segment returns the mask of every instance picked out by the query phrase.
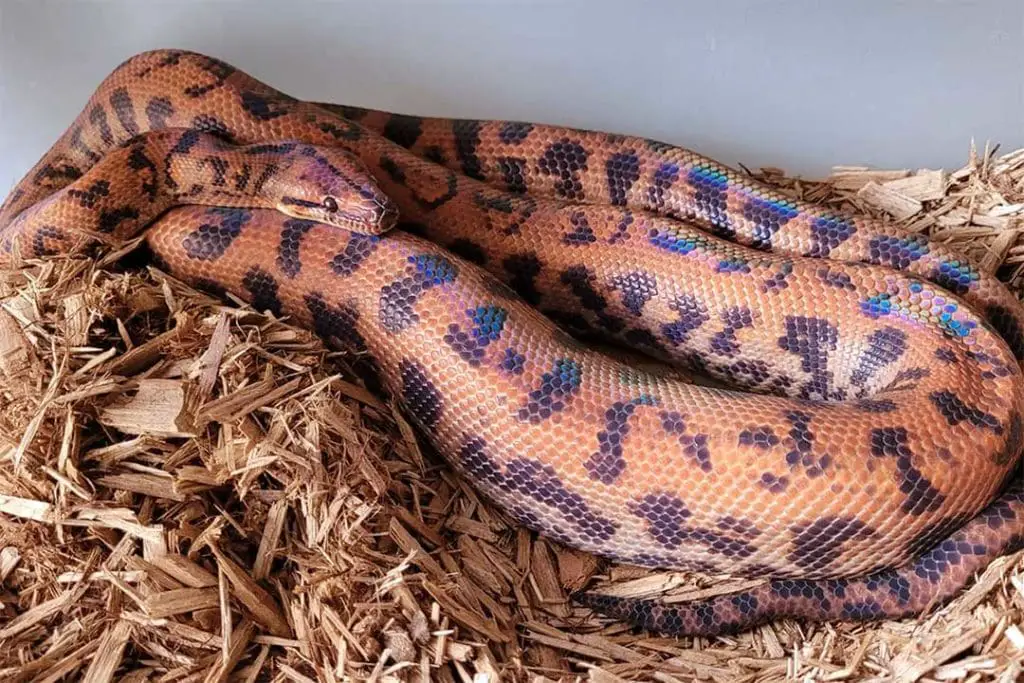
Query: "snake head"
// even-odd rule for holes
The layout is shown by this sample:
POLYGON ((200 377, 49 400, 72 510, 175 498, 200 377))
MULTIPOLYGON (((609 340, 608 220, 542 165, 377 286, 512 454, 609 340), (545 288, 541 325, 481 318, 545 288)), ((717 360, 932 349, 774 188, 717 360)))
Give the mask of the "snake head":
POLYGON ((396 204, 380 188, 368 169, 356 156, 343 149, 300 144, 288 152, 286 162, 271 183, 271 191, 275 196, 277 210, 294 218, 317 221, 363 234, 380 234, 395 226, 399 213, 396 204))

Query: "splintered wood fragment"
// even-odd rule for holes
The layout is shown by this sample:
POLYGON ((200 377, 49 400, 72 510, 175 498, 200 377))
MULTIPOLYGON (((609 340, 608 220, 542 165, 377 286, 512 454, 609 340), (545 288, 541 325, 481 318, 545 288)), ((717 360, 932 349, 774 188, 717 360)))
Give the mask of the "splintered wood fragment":
POLYGON ((123 474, 111 475, 98 478, 97 483, 108 488, 129 491, 149 496, 182 502, 186 500, 185 496, 176 490, 175 482, 172 478, 144 473, 127 473, 123 474))
POLYGON ((486 524, 462 515, 453 517, 447 521, 446 526, 453 531, 457 533, 469 535, 491 543, 497 542, 498 537, 486 524))
POLYGON ((448 574, 444 569, 419 543, 411 533, 401 524, 397 518, 392 517, 389 524, 390 536, 399 547, 407 553, 414 554, 412 561, 438 581, 444 581, 448 580, 448 574))
POLYGON ((98 645, 98 639, 92 639, 74 650, 69 650, 71 644, 66 641, 56 644, 44 654, 29 662, 22 663, 14 669, 0 670, 0 679, 8 683, 26 683, 30 681, 58 681, 79 668, 98 645))
POLYGON ((947 175, 944 171, 925 169, 903 178, 882 182, 883 187, 920 202, 939 200, 945 196, 946 190, 947 175))
POLYGON ((261 587, 238 565, 219 550, 216 545, 211 543, 210 547, 216 558, 220 568, 227 577, 233 588, 233 594, 246 608, 257 622, 263 625, 274 635, 282 637, 288 637, 292 635, 291 627, 281 612, 274 598, 261 587))
POLYGON ((1006 230, 997 234, 993 240, 989 243, 988 248, 983 256, 979 265, 987 272, 992 273, 1005 261, 1010 250, 1014 245, 1018 237, 1017 231, 1006 230))
POLYGON ((55 580, 58 583, 77 583, 82 580, 91 581, 116 580, 125 583, 137 583, 146 575, 141 571, 105 571, 92 572, 87 578, 80 572, 75 571, 69 572, 65 572, 57 576, 55 580))
POLYGON ((84 526, 113 528, 143 540, 146 560, 167 553, 163 526, 158 525, 143 526, 132 511, 122 508, 81 508, 78 513, 78 518, 61 520, 61 524, 69 526, 84 526))
POLYGON ((980 626, 956 636, 951 635, 944 638, 938 646, 923 652, 917 651, 913 641, 908 641, 905 650, 894 657, 889 666, 894 681, 901 683, 911 683, 917 681, 923 676, 984 638, 988 630, 988 626, 980 626))
POLYGON ((195 612, 200 610, 216 608, 219 604, 219 596, 218 591, 214 586, 205 588, 185 588, 154 593, 146 597, 142 605, 146 613, 155 618, 167 617, 178 614, 195 612))
POLYGON ((599 667, 595 666, 588 669, 588 680, 591 683, 626 683, 626 679, 620 677, 599 667))
POLYGON ((583 587, 586 583, 597 571, 599 567, 599 561, 593 554, 581 552, 566 548, 567 549, 559 549, 557 566, 560 584, 572 593, 583 587))
POLYGON ((109 406, 100 411, 99 422, 128 434, 188 438, 196 435, 196 428, 191 415, 190 398, 185 384, 179 380, 155 379, 145 379, 138 382, 136 394, 126 402, 116 406, 109 406))
POLYGON ((222 312, 218 317, 217 324, 210 339, 209 346, 199 360, 201 367, 201 373, 198 392, 202 399, 209 397, 215 385, 227 343, 230 337, 228 316, 222 312))
POLYGON ((4 582, 13 570, 18 566, 21 556, 18 548, 12 546, 8 546, 0 550, 0 585, 4 582))
POLYGON ((113 626, 105 631, 97 647, 97 651, 87 671, 82 679, 83 683, 102 683, 113 680, 114 674, 121 663, 125 647, 132 632, 132 626, 128 621, 118 620, 113 626))
POLYGON ((67 345, 73 347, 85 346, 89 340, 88 330, 90 322, 90 314, 85 293, 77 292, 66 296, 63 300, 64 324, 63 329, 67 345))
POLYGON ((919 201, 872 181, 864 185, 857 193, 857 196, 876 207, 883 209, 898 220, 902 220, 921 212, 924 205, 919 201))
POLYGON ((574 642, 564 635, 552 636, 532 629, 536 626, 532 623, 527 625, 530 630, 527 635, 530 640, 547 645, 551 647, 594 659, 605 661, 614 661, 613 657, 600 648, 574 642))
POLYGON ((68 590, 56 597, 41 603, 20 614, 9 622, 4 628, 0 629, 0 642, 21 633, 44 620, 63 611, 66 607, 79 598, 79 591, 68 590))
POLYGON ((511 638, 508 634, 497 628, 493 621, 486 619, 481 615, 466 608, 458 602, 442 589, 427 579, 423 584, 423 588, 432 596, 453 619, 466 627, 474 630, 491 639, 504 643, 510 642, 511 638))
POLYGON ((558 574, 546 542, 539 541, 533 544, 533 549, 530 578, 538 598, 544 603, 547 610, 560 617, 568 616, 570 612, 558 579, 558 574))
POLYGON ((9 378, 18 378, 26 375, 35 358, 31 344, 23 332, 21 324, 7 311, 0 307, 0 373, 9 378))
POLYGON ((260 540, 256 558, 253 567, 253 578, 257 581, 263 580, 267 577, 274 558, 274 554, 278 544, 287 517, 288 507, 285 498, 277 501, 270 507, 260 540))
POLYGON ((239 626, 233 629, 229 644, 223 656, 218 656, 205 677, 202 683, 222 683, 228 679, 231 673, 240 660, 251 642, 256 631, 256 627, 252 619, 245 619, 239 626))
POLYGON ((48 523, 52 521, 52 506, 48 503, 42 501, 0 494, 0 512, 16 517, 48 523))
POLYGON ((113 375, 130 376, 138 374, 147 368, 163 359, 170 345, 183 335, 187 335, 191 330, 191 326, 180 325, 128 351, 104 365, 101 370, 104 374, 108 373, 113 375))
POLYGON ((910 173, 909 169, 897 170, 876 170, 865 167, 849 166, 835 166, 827 180, 830 185, 838 190, 850 190, 857 191, 869 183, 883 183, 908 177, 910 173))
POLYGON ((302 378, 295 378, 280 386, 275 386, 276 382, 272 379, 266 379, 210 402, 205 405, 199 415, 198 422, 203 423, 211 421, 224 423, 233 421, 264 406, 272 403, 287 395, 300 385, 302 378))

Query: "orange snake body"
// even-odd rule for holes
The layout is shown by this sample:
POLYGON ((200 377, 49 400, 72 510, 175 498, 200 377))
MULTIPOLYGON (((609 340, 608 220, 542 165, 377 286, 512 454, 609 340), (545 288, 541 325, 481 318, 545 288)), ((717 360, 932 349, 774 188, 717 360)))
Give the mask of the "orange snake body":
POLYGON ((613 616, 668 633, 716 634, 779 617, 862 619, 911 614, 955 593, 980 566, 1024 540, 1024 491, 1014 474, 1023 444, 1022 307, 1002 284, 945 247, 879 222, 835 214, 783 197, 693 153, 653 141, 523 123, 430 120, 296 101, 218 60, 182 51, 155 51, 133 57, 108 76, 72 126, 0 207, 0 239, 7 248, 34 257, 75 248, 75 235, 123 239, 146 227, 149 246, 176 276, 242 296, 264 310, 291 316, 332 343, 364 356, 384 386, 452 465, 521 523, 575 547, 629 563, 775 577, 743 593, 676 605, 583 593, 578 599, 613 616), (615 341, 726 381, 746 391, 707 388, 629 366, 584 346, 549 319, 580 336, 615 341), (402 221, 393 232, 394 202, 402 221))

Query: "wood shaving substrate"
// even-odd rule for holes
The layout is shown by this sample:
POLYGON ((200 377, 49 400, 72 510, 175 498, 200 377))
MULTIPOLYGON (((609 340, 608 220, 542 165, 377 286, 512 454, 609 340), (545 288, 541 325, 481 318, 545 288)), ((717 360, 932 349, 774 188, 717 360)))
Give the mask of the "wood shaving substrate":
MULTIPOLYGON (((0 681, 461 681, 660 681, 1015 681, 1024 677, 1024 574, 1020 553, 996 561, 952 604, 915 619, 867 624, 778 622, 732 638, 665 639, 607 622, 565 599, 595 575, 602 589, 624 595, 690 597, 729 591, 745 583, 718 577, 608 565, 517 528, 422 445, 394 407, 357 384, 342 354, 329 353, 313 335, 283 322, 190 289, 143 263, 129 266, 114 252, 101 260, 81 258, 42 262, 0 277, 0 681)), ((824 182, 797 181, 772 168, 754 174, 796 196, 891 220, 957 246, 1019 290, 1024 252, 1024 150, 1004 154, 971 148, 968 164, 955 172, 839 168, 824 182)))

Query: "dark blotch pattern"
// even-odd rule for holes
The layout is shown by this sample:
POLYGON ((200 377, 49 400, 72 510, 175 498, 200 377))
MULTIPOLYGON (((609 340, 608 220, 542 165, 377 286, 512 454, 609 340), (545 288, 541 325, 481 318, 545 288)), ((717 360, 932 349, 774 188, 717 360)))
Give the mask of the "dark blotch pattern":
POLYGON ((93 209, 98 201, 104 197, 109 196, 110 192, 110 183, 106 180, 96 180, 89 187, 83 190, 69 188, 68 192, 68 196, 77 199, 80 205, 85 208, 93 209))
POLYGON ((509 286, 527 302, 535 306, 540 303, 541 295, 536 286, 535 278, 541 273, 542 263, 535 253, 523 253, 509 256, 502 263, 503 268, 509 276, 509 286))
POLYGON ((832 383, 832 372, 828 370, 828 354, 836 349, 838 338, 838 329, 824 319, 799 316, 787 316, 785 323, 786 335, 778 339, 778 346, 784 350, 800 356, 802 369, 810 375, 810 380, 801 388, 800 397, 807 399, 825 399, 830 397, 829 389, 832 383))
POLYGON ((487 263, 488 257, 487 252, 477 243, 466 238, 457 238, 447 245, 448 250, 462 258, 478 265, 483 266, 487 263))
POLYGON ((331 262, 331 268, 337 275, 348 276, 356 272, 365 260, 377 249, 380 240, 379 236, 352 233, 347 244, 341 252, 334 256, 331 262))
POLYGON ((988 429, 998 435, 1003 433, 1003 428, 998 419, 994 416, 973 406, 968 405, 963 401, 952 391, 944 390, 932 392, 929 397, 932 403, 939 412, 947 421, 949 425, 955 426, 965 421, 979 428, 988 429))
POLYGON ((244 288, 248 291, 251 298, 251 303, 254 309, 260 312, 269 311, 276 316, 281 316, 282 305, 278 295, 278 284, 275 278, 269 273, 257 267, 253 267, 245 273, 242 283, 244 288))
POLYGON ((644 306, 648 301, 657 295, 658 291, 655 275, 642 271, 635 271, 630 273, 615 276, 608 282, 611 289, 620 292, 623 305, 633 316, 640 317, 644 306))
POLYGON ((235 139, 231 130, 227 124, 218 118, 211 115, 202 114, 194 117, 191 124, 191 128, 214 135, 226 141, 231 142, 235 139))
POLYGON ((738 438, 738 445, 754 447, 764 450, 768 450, 778 444, 781 441, 770 426, 763 425, 761 426, 749 427, 741 431, 738 438))
POLYGON ((1013 352, 1016 360, 1024 360, 1024 331, 1011 311, 1001 305, 991 305, 986 309, 987 319, 992 326, 1007 343, 1013 352))
POLYGON ((402 399, 409 412, 424 429, 432 429, 436 426, 442 415, 444 407, 443 395, 429 378, 423 366, 413 360, 403 359, 399 365, 399 371, 402 384, 402 399))
POLYGON ((786 464, 792 469, 803 468, 807 477, 814 478, 821 476, 833 464, 833 458, 828 452, 817 456, 814 452, 815 433, 809 428, 812 418, 811 414, 800 411, 791 411, 784 416, 791 426, 786 443, 790 449, 786 455, 786 464))
POLYGON ((458 274, 458 269, 453 262, 442 256, 430 254, 410 256, 405 276, 381 288, 379 318, 382 326, 388 333, 397 333, 419 322, 419 317, 414 308, 420 297, 429 289, 456 281, 458 274))
POLYGON ((251 220, 251 212, 244 209, 218 207, 207 210, 206 215, 219 218, 218 223, 203 223, 183 240, 183 247, 190 258, 202 260, 216 260, 225 252, 232 242, 241 232, 243 226, 251 220))
POLYGON ((527 190, 526 180, 527 174, 527 159, 518 157, 500 157, 496 160, 498 169, 506 189, 510 192, 518 194, 524 194, 527 190))
POLYGON ((929 252, 928 238, 923 235, 911 235, 906 237, 886 236, 878 236, 869 241, 869 255, 871 262, 885 265, 898 270, 905 270, 914 262, 929 252))
POLYGON ((640 160, 634 151, 613 154, 606 162, 606 172, 609 194, 612 205, 625 206, 628 192, 640 177, 640 160))
POLYGON ((849 541, 863 540, 873 535, 876 531, 864 522, 855 518, 837 517, 826 517, 810 523, 796 525, 790 529, 793 536, 793 547, 787 558, 796 565, 808 571, 819 571, 827 569, 842 556, 843 545, 849 541))
POLYGON ((606 411, 604 416, 605 428, 597 434, 598 450, 590 456, 584 465, 590 477, 605 484, 613 484, 625 470, 627 465, 623 450, 625 440, 630 430, 629 421, 638 406, 651 403, 640 398, 629 402, 615 402, 606 411))
POLYGON ((507 310, 496 306, 481 306, 464 312, 473 324, 469 330, 465 332, 457 323, 451 323, 442 341, 459 355, 462 360, 475 367, 480 365, 489 345, 499 340, 507 317, 507 310))
POLYGON ((647 200, 650 206, 655 209, 660 209, 664 208, 666 201, 666 195, 674 183, 679 179, 680 169, 678 164, 669 162, 664 163, 655 171, 652 182, 648 188, 647 200))
POLYGON ((526 122, 509 121, 503 123, 499 131, 499 139, 506 144, 519 144, 524 141, 533 129, 533 124, 526 122))
POLYGON ((168 120, 174 115, 175 110, 170 100, 164 97, 155 97, 150 99, 146 106, 145 111, 150 130, 156 130, 168 127, 168 120))
POLYGON ((775 293, 788 288, 789 284, 788 279, 794 270, 794 265, 792 261, 785 261, 780 264, 779 270, 770 277, 762 282, 761 291, 765 293, 775 293))
POLYGON ((775 494, 784 492, 788 487, 790 481, 787 476, 779 476, 769 472, 763 472, 758 483, 770 492, 775 494))
POLYGON ((132 99, 126 88, 122 87, 118 87, 111 91, 109 102, 123 130, 130 136, 135 136, 140 132, 136 118, 132 99))
POLYGON ((796 216, 796 210, 788 205, 752 196, 743 206, 743 215, 746 220, 753 223, 752 234, 752 246, 759 249, 771 250, 773 235, 792 218, 796 216))
POLYGON ((261 121, 269 121, 288 114, 296 100, 280 95, 268 96, 245 90, 241 95, 242 106, 249 115, 261 121))
POLYGON ((457 156, 461 163, 462 172, 469 177, 479 180, 484 180, 483 165, 477 154, 477 150, 480 144, 480 134, 482 126, 478 120, 455 120, 452 128, 457 156))
POLYGON ((115 140, 108 121, 105 108, 102 105, 98 104, 91 109, 89 116, 90 122, 98 131, 104 145, 113 145, 115 140))
POLYGON ((945 499, 945 495, 933 486, 929 480, 913 465, 912 454, 909 444, 908 431, 902 427, 874 428, 871 433, 871 452, 876 457, 895 458, 900 481, 900 490, 907 497, 901 507, 906 514, 916 515, 939 508, 945 499))
POLYGON ((753 314, 747 307, 733 307, 722 312, 721 317, 724 327, 721 331, 715 334, 711 339, 711 349, 715 354, 731 357, 736 355, 739 351, 739 345, 736 335, 737 330, 753 326, 753 314))
MULTIPOLYGON (((649 494, 630 504, 630 511, 647 522, 649 533, 655 541, 667 548, 678 548, 683 542, 691 542, 703 545, 711 552, 732 558, 742 558, 752 556, 757 549, 749 541, 716 530, 687 526, 686 521, 691 515, 684 502, 675 495, 664 493, 649 494)), ((750 529, 738 529, 740 536, 749 536, 750 529)))
POLYGON ((812 244, 807 256, 818 258, 827 258, 831 251, 851 237, 856 231, 856 227, 849 221, 830 216, 824 216, 814 220, 811 225, 810 232, 812 244))
POLYGON ((557 359, 551 370, 542 374, 539 387, 530 391, 526 401, 516 414, 519 420, 533 424, 537 424, 549 418, 555 413, 564 410, 578 390, 582 381, 582 367, 578 362, 570 359, 557 359))
POLYGON ((713 234, 730 239, 736 235, 727 211, 728 191, 728 180, 727 176, 714 168, 706 166, 694 166, 688 171, 687 182, 693 189, 693 199, 697 207, 697 214, 711 223, 713 234))
POLYGON ((840 289, 853 291, 855 287, 849 274, 840 271, 834 270, 827 266, 817 270, 817 275, 822 282, 828 286, 840 289))
POLYGON ((367 348, 365 340, 358 330, 359 313, 357 309, 348 305, 331 306, 326 301, 321 293, 316 292, 304 295, 304 302, 313 320, 315 332, 323 338, 332 341, 346 350, 354 352, 365 352, 367 348))
POLYGON ((613 333, 621 331, 625 326, 622 320, 617 317, 607 313, 608 303, 595 284, 597 280, 597 276, 584 265, 570 267, 560 274, 560 281, 569 287, 572 292, 580 301, 582 307, 587 310, 593 311, 604 328, 613 333))
POLYGON ((586 149, 577 141, 564 138, 549 145, 539 160, 538 167, 542 174, 555 177, 554 188, 556 195, 562 198, 572 200, 585 200, 583 187, 579 177, 579 172, 588 168, 587 163, 588 155, 586 149))
MULTIPOLYGON (((608 540, 613 536, 617 527, 613 521, 592 510, 583 496, 568 489, 552 467, 529 458, 521 457, 510 460, 502 471, 500 464, 487 452, 487 443, 479 437, 468 440, 460 449, 459 462, 468 475, 475 480, 504 491, 512 491, 556 510, 589 542, 608 540)), ((531 514, 527 518, 529 526, 536 529, 540 526, 540 520, 531 514)), ((571 543, 573 537, 566 535, 565 539, 571 543)))
POLYGON ((512 375, 519 375, 523 374, 525 366, 525 356, 511 347, 506 349, 504 356, 500 364, 500 368, 505 372, 512 375))
POLYGON ((674 495, 665 493, 647 495, 630 505, 631 513, 647 521, 650 535, 660 544, 669 548, 676 548, 686 539, 685 522, 692 514, 681 499, 674 495))
POLYGON ((906 333, 897 328, 887 327, 875 331, 868 337, 866 345, 859 359, 857 368, 851 373, 850 382, 856 386, 864 387, 871 378, 882 368, 895 362, 905 353, 908 347, 906 333))
POLYGON ((701 302, 691 295, 679 295, 669 305, 669 309, 678 313, 678 321, 662 324, 661 331, 665 338, 673 345, 678 346, 687 342, 691 333, 699 328, 710 319, 707 309, 701 302))
POLYGON ((713 470, 710 450, 708 446, 708 435, 703 433, 693 434, 688 433, 684 416, 680 413, 675 411, 662 411, 659 415, 663 429, 668 435, 676 436, 683 449, 683 454, 694 462, 703 472, 709 472, 713 470))
POLYGON ((585 214, 580 211, 575 211, 570 217, 571 230, 562 235, 562 243, 571 246, 582 246, 594 243, 597 239, 593 230, 590 226, 585 214))
POLYGON ((300 256, 301 243, 305 234, 318 224, 313 221, 293 218, 289 218, 284 223, 278 250, 277 264, 289 278, 294 278, 299 274, 302 264, 300 256))
POLYGON ((393 114, 388 120, 382 132, 386 138, 405 148, 411 148, 416 142, 422 133, 423 121, 421 117, 399 114, 393 114))
MULTIPOLYGON (((101 211, 98 221, 98 227, 99 231, 105 234, 113 233, 123 222, 137 220, 140 215, 138 210, 130 206, 101 211)), ((129 237, 130 236, 122 233, 121 238, 129 237)))

